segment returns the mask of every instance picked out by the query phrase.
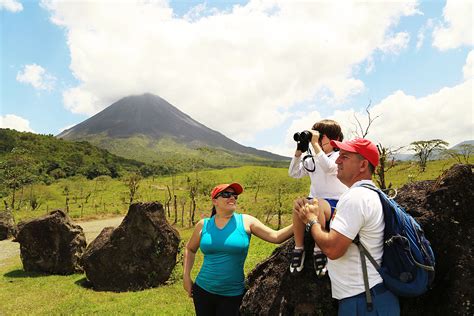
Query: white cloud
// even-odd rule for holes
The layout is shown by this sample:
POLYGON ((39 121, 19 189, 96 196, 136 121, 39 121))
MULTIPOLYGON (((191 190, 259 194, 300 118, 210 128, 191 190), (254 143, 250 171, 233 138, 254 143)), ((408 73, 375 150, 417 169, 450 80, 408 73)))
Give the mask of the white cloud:
POLYGON ((0 128, 7 128, 14 129, 18 131, 21 131, 34 132, 29 125, 30 123, 29 121, 21 117, 11 114, 7 114, 4 116, 0 116, 0 128))
POLYGON ((159 95, 200 122, 227 135, 238 141, 249 139, 260 131, 274 127, 282 122, 290 108, 303 102, 311 102, 316 96, 337 103, 343 102, 347 97, 364 89, 364 84, 354 76, 354 68, 378 50, 384 53, 396 53, 405 47, 409 39, 406 33, 393 34, 392 28, 402 16, 417 14, 416 1, 394 2, 376 2, 301 1, 255 0, 243 6, 237 5, 227 12, 220 12, 203 7, 196 7, 184 18, 176 17, 166 1, 85 1, 67 2, 52 0, 44 0, 42 5, 51 11, 53 22, 66 28, 71 56, 71 69, 81 84, 63 93, 66 107, 76 113, 94 114, 124 96, 149 92, 159 95))
MULTIPOLYGON (((473 90, 474 80, 473 75, 474 51, 471 51, 466 59, 466 63, 463 69, 465 82, 453 87, 445 87, 432 94, 418 98, 407 94, 402 91, 397 91, 388 96, 379 103, 374 105, 369 108, 373 121, 366 138, 394 149, 401 147, 405 147, 403 151, 407 151, 410 143, 418 140, 443 139, 453 146, 463 141, 474 139, 474 99, 473 90)), ((268 146, 263 149, 286 156, 292 156, 295 149, 295 144, 293 140, 293 134, 297 131, 308 129, 316 122, 323 119, 318 111, 308 113, 295 113, 295 117, 287 130, 284 142, 277 146, 268 146)), ((356 115, 363 128, 367 128, 368 118, 364 108, 362 112, 352 109, 343 111, 337 110, 327 118, 336 120, 342 126, 345 141, 361 135, 355 117, 356 115)))
POLYGON ((465 80, 472 79, 473 79, 474 74, 473 70, 474 66, 474 50, 471 50, 467 58, 466 63, 463 68, 463 75, 465 80))
POLYGON ((418 50, 423 46, 425 38, 425 34, 430 30, 433 28, 433 21, 432 19, 428 19, 426 23, 422 26, 418 32, 417 36, 417 40, 416 49, 418 50))
POLYGON ((5 10, 13 12, 19 12, 23 10, 23 8, 22 4, 18 1, 12 0, 0 0, 0 10, 5 10))
POLYGON ((25 65, 22 71, 17 72, 16 80, 23 83, 30 84, 36 89, 41 90, 52 90, 54 86, 56 79, 55 77, 48 73, 47 73, 45 69, 39 65, 35 64, 31 64, 29 65, 25 65))
POLYGON ((63 99, 65 107, 73 113, 80 113, 93 114, 97 112, 96 108, 97 98, 86 90, 81 90, 79 86, 75 88, 67 89, 63 94, 63 99))
POLYGON ((447 0, 446 5, 443 11, 444 23, 434 28, 433 35, 433 46, 434 46, 441 50, 453 49, 465 45, 474 45, 473 28, 474 28, 473 21, 473 7, 474 5, 472 1, 464 0, 447 0))
POLYGON ((406 48, 409 42, 410 38, 409 34, 405 32, 401 32, 396 34, 392 37, 388 38, 387 39, 383 44, 379 46, 379 48, 382 52, 387 53, 399 54, 402 50, 406 48))
MULTIPOLYGON (((369 130, 368 138, 376 142, 380 142, 385 146, 395 148, 408 145, 413 141, 434 139, 438 138, 447 141, 453 145, 465 140, 474 139, 473 120, 473 80, 470 79, 452 88, 446 87, 435 93, 419 98, 406 94, 402 91, 397 91, 372 107, 370 111, 373 118, 377 116, 369 130)), ((361 120, 363 126, 367 126, 366 113, 350 111, 336 113, 335 118, 345 129, 345 133, 350 139, 355 136, 349 132, 355 130, 353 114, 356 113, 361 120)))

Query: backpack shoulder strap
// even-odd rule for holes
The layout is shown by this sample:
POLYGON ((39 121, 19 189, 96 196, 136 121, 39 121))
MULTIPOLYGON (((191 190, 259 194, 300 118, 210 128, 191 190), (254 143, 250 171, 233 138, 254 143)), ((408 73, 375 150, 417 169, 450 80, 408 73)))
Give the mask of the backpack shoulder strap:
POLYGON ((365 257, 369 258, 370 261, 377 267, 378 265, 370 254, 366 249, 361 243, 359 239, 359 236, 357 235, 353 242, 358 246, 361 261, 361 265, 363 274, 363 278, 364 284, 367 309, 370 313, 373 309, 373 302, 370 290, 368 278, 368 274, 365 257))
POLYGON ((382 191, 374 185, 369 183, 363 183, 359 186, 369 189, 378 193, 382 191))
POLYGON ((377 193, 378 193, 379 196, 382 202, 382 206, 383 204, 383 200, 391 200, 394 198, 389 197, 386 193, 377 187, 372 184, 366 183, 364 183, 360 186, 369 189, 377 193))

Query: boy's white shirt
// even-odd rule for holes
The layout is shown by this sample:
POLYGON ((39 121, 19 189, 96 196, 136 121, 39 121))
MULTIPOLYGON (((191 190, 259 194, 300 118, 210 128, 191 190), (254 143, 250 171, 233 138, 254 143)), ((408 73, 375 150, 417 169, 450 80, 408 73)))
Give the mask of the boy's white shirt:
POLYGON ((315 167, 314 172, 308 172, 303 166, 303 159, 304 153, 299 157, 293 157, 289 167, 289 176, 296 178, 301 178, 307 175, 309 175, 311 182, 309 197, 317 197, 329 199, 334 199, 338 200, 341 195, 349 189, 337 178, 337 166, 335 162, 339 155, 339 152, 332 152, 327 155, 322 151, 313 157, 314 158, 316 167, 314 166, 310 158, 305 160, 304 163, 307 168, 311 170, 315 167))

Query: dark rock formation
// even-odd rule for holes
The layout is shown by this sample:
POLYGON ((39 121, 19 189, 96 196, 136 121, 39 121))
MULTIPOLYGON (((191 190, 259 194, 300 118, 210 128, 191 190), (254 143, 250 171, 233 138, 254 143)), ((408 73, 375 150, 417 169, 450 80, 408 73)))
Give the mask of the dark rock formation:
POLYGON ((294 246, 294 240, 292 239, 285 243, 274 251, 271 257, 257 265, 255 269, 249 274, 247 280, 248 290, 245 295, 241 307, 241 313, 245 315, 312 315, 316 310, 322 315, 329 315, 336 314, 337 308, 336 301, 331 298, 330 291, 330 284, 328 276, 321 278, 317 278, 313 266, 313 259, 312 255, 314 244, 311 238, 306 238, 305 245, 306 250, 304 268, 302 272, 296 275, 290 274, 289 270, 290 258, 290 254, 294 246))
POLYGON ((86 247, 86 240, 83 231, 81 227, 73 223, 67 214, 60 210, 55 210, 48 215, 26 222, 21 222, 18 226, 18 233, 16 239, 20 244, 21 257, 23 265, 25 271, 32 271, 63 275, 72 274, 76 272, 82 272, 79 260, 86 247))
POLYGON ((180 240, 178 232, 167 222, 163 207, 160 203, 137 203, 130 206, 128 213, 121 224, 115 229, 111 227, 105 228, 99 235, 87 248, 82 259, 87 278, 96 290, 122 291, 137 290, 154 287, 167 281, 175 265, 180 240))
MULTIPOLYGON (((432 289, 420 297, 414 298, 401 298, 401 315, 473 315, 474 281, 474 259, 473 255, 474 243, 474 216, 473 212, 474 198, 474 186, 473 165, 455 165, 434 181, 424 181, 407 184, 399 190, 396 200, 421 224, 436 254, 436 276, 432 289)), ((329 278, 316 279, 313 272, 311 255, 312 245, 311 240, 305 240, 305 246, 308 250, 306 254, 305 267, 301 275, 294 277, 289 274, 289 254, 294 244, 290 241, 276 249, 270 258, 259 264, 248 276, 249 289, 244 297, 241 309, 242 313, 248 315, 337 315, 337 303, 331 299, 329 278)))
POLYGON ((474 301, 474 212, 474 186, 473 165, 455 165, 444 173, 435 181, 425 181, 404 186, 399 192, 398 202, 408 210, 417 211, 416 218, 422 226, 431 244, 436 256, 436 274, 433 288, 424 295, 415 299, 405 299, 401 300, 402 315, 474 315, 474 309, 472 305, 474 301), (411 198, 416 203, 409 203, 411 198))
POLYGON ((0 240, 4 240, 14 236, 16 233, 16 227, 13 216, 10 211, 3 211, 1 212, 0 213, 0 240))

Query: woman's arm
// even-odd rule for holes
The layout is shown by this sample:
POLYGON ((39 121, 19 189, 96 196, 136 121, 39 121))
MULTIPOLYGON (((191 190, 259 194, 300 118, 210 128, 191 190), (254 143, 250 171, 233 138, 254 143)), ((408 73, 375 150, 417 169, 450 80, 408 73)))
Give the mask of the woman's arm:
POLYGON ((292 230, 293 225, 290 225, 279 230, 274 230, 270 228, 265 225, 259 220, 253 216, 244 214, 244 223, 249 229, 251 233, 265 241, 277 244, 285 241, 290 238, 293 234, 293 228, 292 230))
POLYGON ((199 247, 202 228, 203 226, 204 220, 200 220, 196 225, 192 235, 190 239, 187 243, 184 250, 183 271, 183 287, 187 292, 189 297, 192 297, 192 290, 193 282, 191 278, 191 271, 193 267, 196 253, 199 247))

